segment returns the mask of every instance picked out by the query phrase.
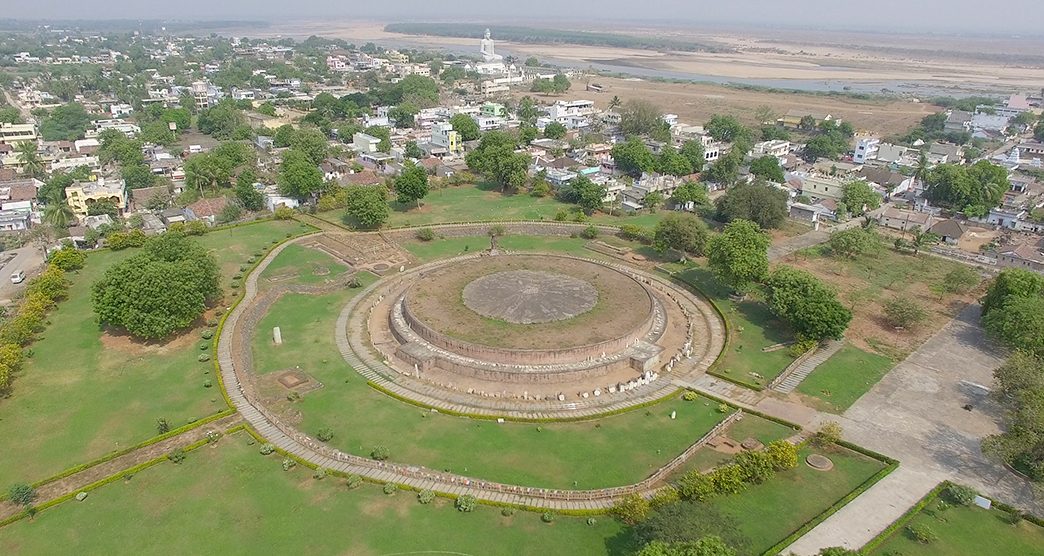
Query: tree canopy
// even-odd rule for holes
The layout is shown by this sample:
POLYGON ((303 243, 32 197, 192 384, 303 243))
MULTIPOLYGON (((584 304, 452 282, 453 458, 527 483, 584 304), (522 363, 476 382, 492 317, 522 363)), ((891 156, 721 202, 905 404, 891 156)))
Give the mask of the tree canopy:
POLYGON ((45 116, 40 124, 40 134, 45 141, 55 141, 64 140, 73 141, 83 137, 92 118, 81 104, 73 102, 56 107, 45 116))
POLYGON ((112 266, 92 288, 92 301, 94 310, 102 324, 124 329, 134 336, 145 339, 159 339, 190 326, 220 294, 218 267, 214 257, 196 241, 176 232, 169 232, 146 241, 142 251, 112 266))
POLYGON ((249 138, 251 131, 246 125, 246 119, 242 112, 232 100, 223 100, 214 106, 200 112, 197 119, 197 126, 200 132, 214 137, 218 139, 240 139, 249 138))
POLYGON ((767 155, 758 158, 752 161, 749 169, 751 174, 765 179, 765 180, 777 183, 783 183, 785 179, 784 173, 778 159, 775 156, 767 155))
POLYGON ((784 266, 778 268, 768 277, 767 284, 769 291, 769 304, 773 313, 790 324, 801 338, 815 340, 840 339, 852 317, 852 313, 838 301, 837 293, 816 277, 803 271, 784 266))
POLYGON ((1044 482, 1044 413, 1041 409, 1041 404, 1044 399, 1044 362, 1039 357, 1017 350, 1005 363, 994 372, 996 398, 1006 411, 1004 432, 987 437, 982 444, 982 451, 990 457, 1004 462, 1027 474, 1038 483, 1044 482))
POLYGON ((450 118, 449 122, 454 130, 460 134, 462 140, 467 141, 477 140, 481 135, 479 126, 475 120, 468 115, 462 113, 457 114, 450 118))
POLYGON ((721 280, 735 289, 742 291, 748 288, 753 283, 761 281, 768 274, 768 259, 767 255, 770 239, 756 223, 746 220, 735 220, 727 225, 721 233, 710 240, 708 248, 708 262, 710 267, 721 280))
POLYGON ((324 186, 322 173, 305 152, 294 149, 291 149, 283 153, 277 181, 280 193, 289 197, 300 199, 319 193, 324 186))
POLYGON ((733 116, 715 114, 705 126, 707 132, 716 140, 726 142, 732 142, 741 137, 749 137, 750 131, 746 128, 733 116))
POLYGON ((925 179, 927 186, 924 196, 931 202, 960 211, 973 211, 983 215, 990 209, 997 206, 1010 188, 1007 170, 984 159, 971 166, 952 164, 942 164, 928 171, 925 179))
POLYGON ((723 196, 718 198, 716 205, 719 220, 728 222, 739 219, 749 220, 756 223, 763 229, 779 228, 787 217, 787 193, 779 188, 769 185, 755 182, 751 184, 744 184, 731 188, 723 196))
POLYGON ((874 210, 880 207, 882 198, 873 190, 865 180, 854 180, 843 185, 842 192, 842 201, 853 215, 860 216, 864 214, 868 211, 874 210))
POLYGON ((703 255, 710 234, 706 224, 700 218, 687 213, 669 213, 656 226, 654 230, 654 247, 661 252, 671 249, 696 255, 703 255))
POLYGON ((358 221, 360 225, 366 228, 378 228, 385 222, 390 214, 390 208, 387 202, 387 190, 382 186, 367 186, 360 185, 347 187, 346 204, 346 214, 358 221))
POLYGON ((521 152, 516 152, 516 139, 505 132, 493 131, 483 135, 478 147, 465 156, 468 167, 500 185, 503 190, 512 190, 521 187, 527 179, 530 160, 529 155, 521 152))
POLYGON ((408 163, 398 177, 396 177, 394 182, 397 195, 397 201, 401 204, 407 205, 415 202, 419 208, 421 200, 429 193, 428 175, 425 168, 416 164, 408 163))
POLYGON ((616 144, 612 149, 611 153, 617 168, 633 177, 639 177, 645 172, 652 172, 656 165, 656 159, 650 150, 640 139, 633 137, 625 142, 616 144))
POLYGON ((663 125, 663 112, 654 104, 646 100, 633 99, 626 102, 620 110, 621 121, 620 126, 621 131, 628 137, 634 136, 651 135, 663 125))

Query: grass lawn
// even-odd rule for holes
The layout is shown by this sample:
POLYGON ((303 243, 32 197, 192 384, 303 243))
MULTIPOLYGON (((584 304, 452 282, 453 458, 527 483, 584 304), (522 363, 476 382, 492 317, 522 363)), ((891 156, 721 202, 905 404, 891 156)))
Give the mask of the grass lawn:
POLYGON ((724 513, 737 518, 739 531, 751 541, 749 554, 755 555, 762 553, 834 504, 884 467, 883 463, 843 448, 835 448, 823 452, 834 462, 834 469, 826 472, 816 471, 804 463, 804 458, 814 450, 806 447, 799 452, 799 465, 795 469, 777 474, 764 484, 752 486, 740 494, 711 500, 711 504, 724 513))
MULTIPOLYGON (((775 441, 791 437, 796 433, 794 429, 752 414, 744 414, 743 418, 729 427, 726 436, 739 443, 752 436, 765 445, 775 441)), ((734 455, 721 452, 708 447, 702 447, 695 452, 691 458, 671 474, 671 480, 676 480, 689 471, 695 469, 707 471, 717 466, 728 462, 734 459, 734 455)))
POLYGON ((420 505, 414 492, 402 491, 386 496, 379 486, 365 484, 350 491, 342 478, 311 479, 311 470, 299 465, 287 473, 282 470, 279 456, 260 456, 256 444, 247 446, 247 434, 238 433, 190 453, 184 463, 177 465, 165 462, 135 475, 131 481, 119 481, 94 491, 82 502, 71 501, 0 529, 0 554, 51 554, 60 546, 63 553, 100 554, 265 554, 277 548, 287 554, 347 554, 370 555, 411 553, 477 555, 554 554, 605 555, 607 539, 621 532, 622 526, 610 518, 599 516, 593 526, 586 525, 586 518, 557 517, 551 525, 542 522, 538 513, 518 512, 507 518, 498 509, 480 505, 472 514, 455 511, 450 500, 437 499, 432 505, 420 505))
POLYGON ((274 276, 278 282, 292 282, 309 285, 318 284, 334 279, 348 270, 348 267, 324 252, 296 244, 290 244, 280 252, 259 277, 259 284, 268 284, 274 276))
MULTIPOLYGON (((506 235, 497 239, 497 244, 500 248, 512 251, 534 251, 553 252, 592 258, 607 258, 600 253, 585 248, 584 245, 591 240, 579 238, 540 236, 506 235)), ((441 238, 428 242, 413 240, 404 243, 403 247, 417 258, 422 263, 488 249, 490 244, 489 237, 477 237, 441 238)))
POLYGON ((761 351, 765 347, 794 340, 793 336, 784 324, 772 314, 767 305, 759 301, 750 299, 735 303, 729 296, 729 289, 720 283, 707 267, 693 266, 674 276, 697 288, 709 297, 721 310, 729 321, 730 331, 730 342, 725 354, 711 372, 739 383, 759 388, 764 386, 783 371, 794 359, 785 348, 770 352, 761 351))
POLYGON ((798 392, 810 397, 818 409, 841 414, 872 387, 895 365, 890 358, 864 351, 847 343, 843 348, 817 367, 797 388, 798 392))
POLYGON ((1014 526, 1006 522, 1007 513, 997 509, 987 510, 973 506, 954 506, 940 513, 936 511, 938 502, 933 502, 909 521, 906 527, 902 527, 870 554, 877 555, 901 554, 905 556, 977 556, 990 554, 1003 555, 1044 555, 1044 529, 1025 520, 1014 526), (913 539, 907 528, 912 525, 927 526, 938 536, 938 540, 930 544, 922 544, 913 539))
MULTIPOLYGON (((391 200, 392 213, 384 226, 392 228, 454 222, 476 222, 514 220, 552 221, 559 211, 571 211, 575 206, 557 200, 552 197, 533 197, 524 192, 509 194, 502 193, 493 184, 481 183, 477 185, 465 185, 432 190, 423 200, 421 209, 412 205, 405 206, 391 200)), ((600 224, 617 225, 628 223, 651 228, 664 216, 665 210, 655 213, 624 216, 597 215, 593 221, 600 224)), ((339 209, 316 214, 319 218, 338 224, 344 224, 344 211, 339 209)))
MULTIPOLYGON (((0 489, 19 481, 38 481, 70 467, 156 436, 156 419, 165 418, 172 428, 227 408, 217 388, 204 389, 203 385, 213 364, 197 362, 200 329, 191 330, 165 344, 140 344, 120 336, 103 335, 92 312, 89 288, 111 265, 135 253, 133 249, 118 252, 102 251, 90 253, 85 268, 72 276, 69 296, 47 317, 51 323, 32 346, 33 355, 16 378, 11 398, 0 400, 0 453, 5 454, 0 470, 0 489)), ((300 228, 296 222, 266 222, 205 235, 198 239, 216 254, 227 277, 234 273, 250 254, 300 228)))
MULTIPOLYGON (((532 424, 491 422, 437 414, 397 401, 369 387, 364 379, 345 364, 335 346, 333 329, 339 311, 355 291, 349 290, 321 296, 288 294, 279 300, 261 322, 254 340, 254 360, 261 374, 299 366, 324 384, 323 388, 306 394, 289 408, 301 414, 300 428, 311 435, 327 425, 336 433, 330 444, 352 454, 367 455, 377 444, 388 447, 392 460, 502 482, 552 488, 595 488, 629 484, 641 480, 689 446, 723 418, 715 402, 706 399, 687 403, 678 397, 646 409, 640 409, 590 422, 532 424), (266 332, 274 326, 280 326, 284 343, 276 348, 266 332), (677 411, 677 420, 669 419, 670 412, 677 411)), ((290 405, 276 390, 275 407, 290 405)))

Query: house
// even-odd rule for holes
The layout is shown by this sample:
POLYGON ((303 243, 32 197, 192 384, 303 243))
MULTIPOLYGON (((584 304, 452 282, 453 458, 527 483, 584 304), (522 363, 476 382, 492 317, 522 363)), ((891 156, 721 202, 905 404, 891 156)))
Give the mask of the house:
POLYGON ((158 197, 169 203, 170 197, 170 193, 166 185, 153 187, 134 189, 130 191, 129 211, 134 212, 139 212, 146 211, 153 200, 158 197))
POLYGON ((14 144, 26 141, 36 141, 38 137, 35 126, 30 124, 0 123, 0 143, 9 144, 14 144))
POLYGON ((462 146, 461 137, 459 133, 453 129, 452 125, 448 123, 439 123, 432 127, 430 144, 446 149, 449 153, 454 154, 461 152, 462 146))
POLYGON ((878 218, 878 223, 883 227, 895 230, 904 231, 912 231, 918 229, 925 230, 930 229, 935 220, 931 214, 907 210, 898 209, 894 207, 887 207, 878 218))
POLYGON ((228 199, 225 197, 217 197, 213 198, 203 198, 191 204, 185 208, 186 214, 189 220, 200 220, 205 222, 209 225, 214 225, 221 213, 228 205, 228 199))
POLYGON ((929 154, 938 156, 941 160, 941 163, 959 163, 963 161, 964 153, 963 149, 960 145, 955 145, 939 143, 933 143, 929 149, 929 154))
POLYGON ((930 232, 939 236, 942 241, 950 245, 956 245, 966 232, 966 226, 958 220, 951 218, 938 222, 930 228, 930 232))
POLYGON ((359 172, 347 173, 341 176, 338 181, 343 185, 377 185, 383 182, 384 178, 373 170, 365 169, 359 172))
POLYGON ((124 180, 107 179, 100 177, 96 182, 75 182, 66 189, 67 203, 77 216, 87 216, 90 206, 99 201, 112 201, 121 212, 126 209, 128 196, 124 180))
POLYGON ((813 113, 803 110, 797 109, 793 109, 788 111, 785 115, 777 119, 777 124, 786 127, 795 128, 799 127, 803 119, 810 117, 814 120, 817 127, 825 121, 834 121, 833 117, 829 114, 817 113, 813 113))
POLYGON ((907 147, 885 143, 881 143, 878 147, 876 155, 876 160, 882 163, 891 164, 898 163, 904 156, 909 149, 907 147))
POLYGON ((838 178, 813 174, 794 173, 786 179, 789 185, 791 182, 791 178, 796 178, 801 193, 815 198, 820 198, 841 199, 843 192, 843 187, 846 181, 838 178))
POLYGON ((30 226, 30 213, 11 210, 0 210, 0 233, 9 232, 17 233, 28 230, 30 226))
POLYGON ((177 223, 183 223, 188 221, 185 210, 180 208, 172 208, 162 211, 159 216, 163 223, 167 226, 177 223))
POLYGON ((855 175, 873 186, 881 193, 885 195, 900 194, 910 190, 915 179, 883 167, 877 167, 863 166, 855 175))
POLYGON ((853 161, 858 164, 864 164, 868 161, 876 159, 880 148, 880 139, 872 137, 864 137, 857 142, 854 150, 853 161))
POLYGON ((113 118, 119 118, 130 115, 132 114, 134 110, 132 105, 124 103, 111 104, 108 110, 113 118))
POLYGON ((356 132, 353 136, 353 149, 360 153, 373 153, 378 152, 381 139, 361 132, 356 132))
POLYGON ((34 210, 39 188, 42 184, 39 180, 33 179, 25 179, 6 182, 0 182, 0 210, 8 211, 13 210, 21 212, 30 213, 34 210))
POLYGON ((781 140, 771 140, 760 142, 755 144, 752 151, 752 156, 758 157, 763 156, 773 156, 777 158, 781 158, 785 156, 790 152, 791 144, 789 141, 781 140))
POLYGON ((953 110, 948 113, 947 118, 944 124, 944 132, 971 132, 971 122, 973 114, 970 112, 959 110, 953 110))
POLYGON ((113 226, 113 219, 107 214, 102 214, 100 215, 93 215, 87 216, 81 219, 84 226, 88 229, 97 231, 104 226, 113 226))
POLYGON ((998 266, 1031 270, 1039 273, 1044 272, 1044 247, 1039 239, 1034 241, 1029 241, 999 249, 997 253, 998 266))

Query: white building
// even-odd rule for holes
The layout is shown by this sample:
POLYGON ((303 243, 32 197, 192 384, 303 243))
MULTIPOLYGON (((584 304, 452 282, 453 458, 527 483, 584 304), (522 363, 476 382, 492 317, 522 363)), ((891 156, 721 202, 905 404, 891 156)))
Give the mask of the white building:
POLYGON ((790 141, 780 140, 770 140, 757 143, 753 146, 752 156, 758 157, 763 156, 773 156, 777 158, 785 157, 789 153, 791 145, 790 141))
POLYGON ((865 137, 858 141, 854 150, 853 161, 858 164, 864 164, 868 161, 876 159, 880 148, 880 139, 872 137, 865 137))
POLYGON ((119 103, 110 105, 109 111, 113 118, 118 118, 132 114, 134 110, 130 104, 122 103, 119 103))
POLYGON ((354 150, 360 153, 373 153, 379 150, 380 139, 376 137, 360 132, 358 132, 353 135, 353 146, 354 150))

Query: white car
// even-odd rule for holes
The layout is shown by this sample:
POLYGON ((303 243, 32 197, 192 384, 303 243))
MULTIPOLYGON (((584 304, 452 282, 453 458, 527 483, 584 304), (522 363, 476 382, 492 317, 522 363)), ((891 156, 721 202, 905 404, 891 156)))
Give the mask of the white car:
POLYGON ((13 284, 19 284, 23 282, 26 278, 24 271, 18 270, 11 274, 11 280, 13 284))

